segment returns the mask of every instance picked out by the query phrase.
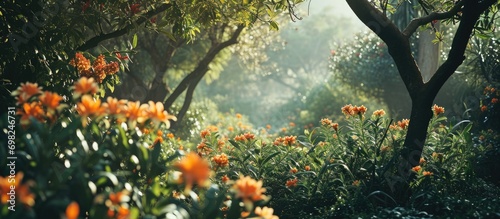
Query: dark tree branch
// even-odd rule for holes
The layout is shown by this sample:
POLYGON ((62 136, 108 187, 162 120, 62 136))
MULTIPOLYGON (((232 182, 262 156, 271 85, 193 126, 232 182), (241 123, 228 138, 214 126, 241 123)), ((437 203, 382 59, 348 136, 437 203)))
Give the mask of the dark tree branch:
POLYGON ((451 18, 457 14, 462 8, 464 4, 464 0, 457 2, 453 8, 448 11, 444 12, 433 12, 425 16, 413 19, 408 25, 402 33, 402 34, 408 38, 417 30, 419 26, 422 26, 433 21, 434 20, 442 20, 446 19, 451 18))
POLYGON ((411 49, 409 39, 402 34, 395 24, 391 21, 374 6, 366 0, 346 0, 349 6, 360 20, 376 34, 387 44, 390 55, 392 56, 396 64, 399 73, 412 99, 419 95, 419 91, 423 88, 424 83, 419 69, 411 52, 411 49))
POLYGON ((152 17, 166 10, 172 6, 172 5, 168 3, 166 3, 159 6, 152 10, 147 12, 144 14, 134 22, 133 23, 128 25, 121 29, 116 30, 112 32, 95 36, 87 41, 76 49, 78 51, 85 51, 92 48, 96 47, 100 43, 106 40, 122 36, 122 35, 126 34, 132 29, 136 26, 137 26, 145 22, 152 17))
POLYGON ((452 42, 451 49, 448 54, 448 59, 441 65, 433 76, 426 85, 428 95, 435 96, 448 79, 463 62, 465 59, 464 55, 470 38, 472 34, 477 21, 479 20, 481 14, 498 0, 490 0, 479 3, 471 1, 467 1, 464 5, 463 9, 462 18, 452 42))
POLYGON ((174 90, 164 103, 166 109, 171 108, 176 99, 181 95, 196 78, 201 77, 207 72, 209 64, 210 64, 219 52, 227 47, 237 43, 237 39, 245 27, 243 25, 239 25, 232 35, 230 39, 221 43, 217 44, 213 44, 207 53, 204 57, 198 64, 196 68, 184 78, 174 90))

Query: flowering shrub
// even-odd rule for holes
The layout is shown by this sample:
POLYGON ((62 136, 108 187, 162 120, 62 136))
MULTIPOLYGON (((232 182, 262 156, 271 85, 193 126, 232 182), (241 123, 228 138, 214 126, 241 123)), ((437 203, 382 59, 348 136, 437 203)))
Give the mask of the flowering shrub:
MULTIPOLYGON (((12 94, 17 98, 17 112, 20 126, 16 128, 16 172, 12 175, 5 161, 1 161, 4 168, 0 180, 2 218, 32 218, 41 215, 52 218, 64 216, 68 218, 133 218, 175 216, 181 218, 275 218, 304 217, 326 215, 337 217, 366 213, 357 211, 358 207, 369 209, 379 206, 395 206, 398 193, 392 186, 402 179, 394 162, 398 157, 410 120, 391 121, 382 109, 371 111, 364 106, 346 105, 340 109, 345 118, 341 124, 326 117, 320 120, 320 126, 305 129, 301 136, 281 131, 272 134, 268 127, 255 130, 243 122, 243 115, 228 116, 217 125, 227 127, 207 126, 188 141, 178 138, 167 128, 175 117, 166 112, 162 104, 153 102, 143 103, 112 98, 101 100, 98 95, 99 87, 95 78, 82 77, 71 86, 72 96, 62 96, 31 83, 24 84, 12 94), (10 185, 15 186, 16 212, 9 211, 10 185), (15 179, 15 185, 8 180, 15 179)), ((438 213, 426 207, 432 202, 434 206, 449 202, 444 199, 436 204, 436 195, 460 195, 456 188, 474 179, 473 158, 487 150, 488 145, 473 147, 474 141, 470 133, 472 124, 465 122, 452 126, 446 125, 445 109, 436 105, 432 109, 434 113, 423 155, 419 165, 412 168, 415 178, 411 182, 413 207, 429 212, 438 213)), ((497 190, 477 186, 477 190, 492 195, 499 194, 497 190)))

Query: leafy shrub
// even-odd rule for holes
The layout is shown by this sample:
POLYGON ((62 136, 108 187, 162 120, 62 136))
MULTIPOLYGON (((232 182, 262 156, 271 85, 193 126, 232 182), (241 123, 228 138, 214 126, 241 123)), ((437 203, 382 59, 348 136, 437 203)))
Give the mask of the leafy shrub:
MULTIPOLYGON (((66 99, 56 93, 44 92, 35 84, 25 84, 15 92, 19 104, 17 110, 19 125, 7 126, 6 119, 2 120, 3 127, 16 132, 16 137, 8 144, 15 143, 16 172, 12 175, 6 160, 2 161, 2 200, 8 200, 9 176, 16 179, 15 189, 18 205, 15 212, 9 212, 10 203, 2 201, 2 218, 15 218, 56 217, 81 218, 87 215, 92 218, 151 217, 206 218, 245 218, 259 216, 272 219, 274 214, 287 218, 341 217, 408 218, 439 216, 446 217, 453 216, 454 212, 473 217, 487 217, 497 214, 499 189, 477 178, 473 164, 478 154, 487 154, 488 145, 473 146, 476 141, 471 133, 472 124, 466 121, 452 126, 446 123, 443 107, 433 106, 434 116, 428 130, 428 137, 420 164, 412 169, 415 176, 409 185, 413 193, 411 201, 401 207, 394 184, 401 180, 396 164, 410 120, 405 119, 395 122, 389 120, 384 110, 376 110, 369 114, 365 106, 346 105, 340 109, 346 124, 340 124, 328 118, 321 119, 320 126, 308 128, 299 136, 289 134, 286 129, 272 134, 270 127, 252 130, 243 114, 225 115, 212 120, 215 124, 201 130, 197 136, 192 136, 187 141, 175 136, 168 128, 170 120, 176 119, 165 111, 161 103, 143 103, 108 98, 103 104, 96 94, 99 88, 92 79, 82 78, 72 87, 72 95, 66 99), (487 208, 476 207, 475 203, 484 204, 487 208)), ((2 147, 1 155, 7 157, 8 150, 2 147)))

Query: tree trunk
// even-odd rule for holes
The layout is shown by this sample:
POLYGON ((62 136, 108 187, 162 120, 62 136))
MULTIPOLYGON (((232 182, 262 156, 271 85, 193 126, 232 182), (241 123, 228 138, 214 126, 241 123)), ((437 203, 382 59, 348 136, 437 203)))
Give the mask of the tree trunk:
MULTIPOLYGON (((432 41, 435 39, 434 30, 430 31, 431 30, 420 31, 419 41, 419 45, 417 62, 419 67, 422 74, 423 80, 425 82, 429 81, 430 79, 436 71, 438 67, 439 57, 439 51, 440 43, 433 43, 432 41)), ((435 31, 439 31, 440 22, 438 20, 433 26, 435 31)))

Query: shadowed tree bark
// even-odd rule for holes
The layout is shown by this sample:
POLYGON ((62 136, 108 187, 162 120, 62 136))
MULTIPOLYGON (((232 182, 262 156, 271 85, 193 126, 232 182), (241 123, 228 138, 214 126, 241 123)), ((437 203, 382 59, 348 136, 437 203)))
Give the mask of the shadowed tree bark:
POLYGON ((397 193, 399 202, 406 202, 410 196, 409 182, 414 176, 410 168, 418 165, 422 152, 427 133, 429 122, 432 117, 431 107, 436 96, 443 85, 461 64, 465 59, 464 55, 466 47, 477 22, 482 14, 492 5, 498 2, 498 0, 459 0, 449 11, 441 12, 434 12, 419 18, 413 19, 403 31, 399 30, 395 24, 388 19, 382 6, 382 11, 378 9, 368 0, 345 0, 358 18, 387 44, 389 52, 396 64, 399 74, 402 79, 411 98, 412 106, 409 125, 398 167, 399 180, 392 189, 397 193), (437 70, 428 82, 424 83, 421 72, 411 52, 409 38, 414 34, 418 27, 425 25, 435 20, 441 20, 451 18, 461 13, 460 22, 452 42, 452 46, 447 59, 437 70))

